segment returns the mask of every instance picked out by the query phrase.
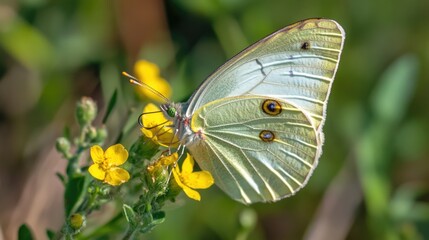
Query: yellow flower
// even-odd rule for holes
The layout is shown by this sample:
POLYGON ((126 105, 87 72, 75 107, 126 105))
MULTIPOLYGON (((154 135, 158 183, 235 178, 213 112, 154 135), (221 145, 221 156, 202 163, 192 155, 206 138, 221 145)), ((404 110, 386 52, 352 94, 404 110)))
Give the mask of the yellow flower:
MULTIPOLYGON (((159 67, 155 64, 145 60, 138 60, 134 66, 134 70, 137 77, 142 82, 160 93, 168 99, 171 97, 171 88, 168 82, 160 76, 160 72, 159 67)), ((155 94, 147 88, 143 87, 137 87, 136 90, 138 94, 142 99, 146 98, 160 102, 164 102, 166 100, 155 94)))
POLYGON ((164 156, 163 154, 162 156, 153 163, 148 166, 147 169, 150 173, 162 167, 167 167, 169 166, 178 160, 178 154, 177 152, 173 153, 174 154, 164 156))
POLYGON ((89 173, 95 178, 103 181, 113 186, 119 185, 128 181, 130 177, 129 173, 124 169, 117 166, 119 166, 125 163, 128 157, 128 153, 124 146, 120 144, 115 145, 111 146, 104 152, 100 146, 96 145, 91 147, 90 152, 91 157, 94 162, 88 169, 89 173))
POLYGON ((201 197, 199 193, 193 189, 205 189, 210 187, 214 182, 212 175, 207 171, 201 171, 193 172, 194 161, 192 157, 188 154, 182 165, 182 170, 181 172, 177 164, 173 170, 174 179, 177 183, 183 190, 188 197, 198 201, 200 201, 201 197))
POLYGON ((154 104, 150 103, 145 106, 143 113, 147 113, 142 115, 142 119, 141 119, 143 126, 141 129, 142 133, 147 137, 151 139, 158 144, 165 147, 172 146, 177 146, 178 140, 177 136, 175 135, 172 127, 173 123, 167 119, 161 111, 161 109, 154 104))
POLYGON ((158 160, 159 163, 164 166, 168 166, 176 162, 177 161, 179 157, 177 152, 173 153, 173 154, 160 157, 158 160))
POLYGON ((178 160, 178 153, 176 152, 174 153, 166 156, 162 154, 158 159, 149 165, 147 167, 147 171, 149 174, 151 178, 153 184, 157 184, 166 187, 170 178, 170 171, 168 170, 170 165, 174 163, 178 160))

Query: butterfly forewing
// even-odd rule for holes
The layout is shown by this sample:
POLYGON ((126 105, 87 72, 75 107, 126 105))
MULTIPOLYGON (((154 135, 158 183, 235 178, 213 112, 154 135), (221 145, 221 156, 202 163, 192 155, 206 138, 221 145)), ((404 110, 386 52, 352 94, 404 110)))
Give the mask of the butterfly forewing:
POLYGON ((293 194, 299 189, 304 186, 316 165, 320 152, 320 146, 317 132, 308 115, 294 105, 282 99, 268 100, 277 103, 280 108, 272 114, 262 109, 267 97, 242 96, 220 99, 207 104, 196 111, 192 117, 191 128, 197 135, 195 140, 187 146, 189 150, 201 168, 210 171, 219 187, 234 199, 246 203, 275 201, 293 194))
POLYGON ((211 75, 201 86, 191 99, 187 113, 188 117, 199 108, 208 103, 217 99, 226 97, 248 95, 261 95, 284 99, 309 114, 312 122, 319 131, 324 121, 327 100, 338 65, 345 36, 344 31, 339 24, 332 20, 326 19, 309 19, 297 23, 280 30, 261 40, 243 51, 231 59, 211 75))

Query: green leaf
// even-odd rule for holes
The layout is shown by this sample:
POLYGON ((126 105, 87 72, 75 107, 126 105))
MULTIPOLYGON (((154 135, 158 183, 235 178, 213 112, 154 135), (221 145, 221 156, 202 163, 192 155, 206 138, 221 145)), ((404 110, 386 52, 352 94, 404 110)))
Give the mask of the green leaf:
POLYGON ((39 30, 28 23, 23 19, 16 15, 8 25, 4 26, 2 21, 0 24, 1 29, 0 40, 0 45, 3 49, 25 66, 36 69, 49 69, 59 62, 52 60, 57 59, 53 46, 43 34, 39 30))
POLYGON ((123 210, 127 221, 130 225, 135 226, 136 226, 136 221, 135 223, 136 218, 136 214, 133 209, 129 205, 125 204, 123 204, 123 210))
POLYGON ((18 232, 18 240, 30 240, 34 239, 32 235, 31 231, 27 225, 26 224, 22 224, 19 229, 18 232))
POLYGON ((85 194, 87 191, 89 180, 90 179, 88 175, 77 174, 73 176, 72 176, 66 186, 65 193, 65 212, 66 216, 68 216, 75 211, 82 202, 83 202, 85 194))
POLYGON ((55 237, 55 232, 51 230, 48 229, 46 232, 47 235, 49 240, 53 240, 55 237))
POLYGON ((157 212, 144 214, 143 218, 144 220, 139 224, 143 224, 139 230, 142 233, 146 233, 150 231, 158 225, 164 222, 165 220, 165 212, 161 211, 159 211, 157 212))
POLYGON ((140 126, 138 123, 138 120, 142 112, 135 109, 142 109, 144 108, 140 105, 137 105, 133 107, 133 108, 129 113, 128 119, 124 125, 122 132, 122 134, 127 135, 131 132, 135 132, 137 128, 141 127, 140 126))
POLYGON ((156 212, 152 213, 153 221, 151 222, 155 225, 157 225, 163 223, 165 220, 166 215, 164 211, 158 211, 160 212, 156 212))
POLYGON ((106 113, 103 119, 102 123, 105 124, 113 109, 116 104, 117 100, 118 91, 116 88, 112 95, 109 101, 107 108, 106 113))
POLYGON ((56 172, 56 175, 63 184, 64 186, 66 184, 66 180, 64 175, 58 172, 56 172))
POLYGON ((65 126, 63 130, 63 137, 64 137, 69 140, 73 139, 72 138, 71 131, 69 126, 65 126))
POLYGON ((123 232, 126 227, 126 223, 124 220, 124 216, 121 211, 119 213, 106 223, 103 224, 94 229, 87 229, 92 232, 85 231, 87 232, 81 233, 84 235, 78 236, 80 240, 104 239, 111 239, 111 236, 120 232, 123 232))
POLYGON ((417 78, 418 68, 418 61, 416 57, 412 55, 405 55, 394 62, 383 74, 371 97, 371 102, 372 108, 376 116, 382 120, 393 124, 399 121, 404 115, 414 90, 417 78))
POLYGON ((242 31, 242 29, 237 21, 232 17, 224 16, 220 18, 217 18, 213 25, 216 34, 223 49, 228 57, 232 57, 240 50, 244 48, 248 45, 248 42, 242 31))

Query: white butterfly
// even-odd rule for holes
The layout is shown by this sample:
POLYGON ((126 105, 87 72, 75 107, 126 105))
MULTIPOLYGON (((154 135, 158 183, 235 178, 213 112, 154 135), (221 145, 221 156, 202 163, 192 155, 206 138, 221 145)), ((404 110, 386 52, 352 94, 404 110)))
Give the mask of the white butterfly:
POLYGON ((321 154, 324 139, 322 129, 326 116, 327 101, 338 65, 345 37, 345 33, 341 26, 333 20, 323 19, 307 19, 284 28, 259 41, 238 54, 219 68, 200 86, 187 103, 167 103, 160 106, 164 113, 172 121, 181 146, 187 149, 202 169, 211 172, 217 185, 233 199, 247 204, 257 202, 273 202, 292 195, 306 184, 317 164, 321 154))

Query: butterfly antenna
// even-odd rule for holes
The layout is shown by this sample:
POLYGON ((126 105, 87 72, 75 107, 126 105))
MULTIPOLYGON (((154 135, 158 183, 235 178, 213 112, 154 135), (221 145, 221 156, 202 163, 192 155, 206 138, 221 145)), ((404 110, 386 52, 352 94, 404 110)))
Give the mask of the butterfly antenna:
POLYGON ((163 113, 161 110, 159 111, 145 112, 139 115, 138 120, 138 122, 140 126, 145 128, 148 129, 153 129, 151 128, 157 127, 161 125, 163 125, 168 122, 168 120, 164 122, 149 128, 146 128, 144 125, 143 120, 143 116, 147 114, 153 114, 160 113, 162 114, 163 113))
POLYGON ((164 100, 164 101, 168 103, 171 101, 162 94, 153 88, 148 85, 149 84, 144 83, 135 77, 131 75, 126 72, 122 72, 122 76, 123 75, 129 78, 129 82, 132 84, 134 84, 143 87, 147 89, 164 100))

